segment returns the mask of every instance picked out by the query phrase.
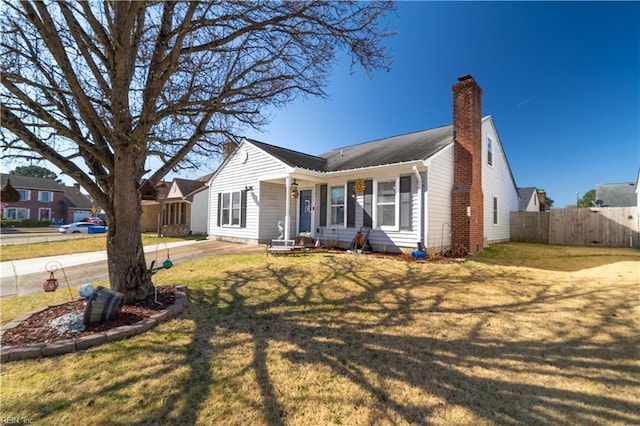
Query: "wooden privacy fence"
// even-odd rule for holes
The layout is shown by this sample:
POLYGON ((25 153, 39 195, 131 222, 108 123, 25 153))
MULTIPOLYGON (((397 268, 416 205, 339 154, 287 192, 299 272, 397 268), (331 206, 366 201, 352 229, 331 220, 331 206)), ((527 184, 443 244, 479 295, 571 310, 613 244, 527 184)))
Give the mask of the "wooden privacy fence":
POLYGON ((611 247, 640 247, 639 232, 640 226, 638 207, 604 207, 600 208, 588 208, 556 209, 544 212, 510 212, 510 241, 544 243, 566 245, 599 245, 611 247))

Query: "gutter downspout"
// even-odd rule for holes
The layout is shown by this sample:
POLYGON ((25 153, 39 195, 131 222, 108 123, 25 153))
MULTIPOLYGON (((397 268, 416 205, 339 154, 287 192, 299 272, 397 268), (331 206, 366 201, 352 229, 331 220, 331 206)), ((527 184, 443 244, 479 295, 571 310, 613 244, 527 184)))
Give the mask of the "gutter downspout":
POLYGON ((422 226, 424 219, 424 210, 423 212, 424 202, 423 203, 424 196, 423 181, 421 176, 415 164, 412 169, 417 179, 419 192, 419 213, 418 217, 420 218, 417 228, 417 233, 419 238, 418 242, 424 244, 424 236, 422 232, 423 227, 422 226))

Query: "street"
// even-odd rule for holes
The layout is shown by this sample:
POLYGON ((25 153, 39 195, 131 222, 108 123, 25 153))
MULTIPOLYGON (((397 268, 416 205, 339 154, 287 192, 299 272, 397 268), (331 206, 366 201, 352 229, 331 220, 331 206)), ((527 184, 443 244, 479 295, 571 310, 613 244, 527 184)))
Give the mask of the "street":
POLYGON ((37 243, 57 241, 72 239, 87 238, 91 238, 98 237, 105 234, 60 234, 57 230, 53 232, 23 233, 9 233, 3 232, 0 237, 0 243, 2 246, 16 244, 22 244, 37 243))
MULTIPOLYGON (((0 297, 18 296, 43 292, 43 284, 50 274, 46 268, 59 268, 55 273, 59 283, 58 291, 62 290, 68 286, 73 286, 108 279, 107 260, 106 251, 94 252, 37 258, 4 262, 0 262, 0 297)), ((145 247, 145 256, 148 266, 155 259, 157 264, 166 260, 168 254, 174 264, 198 257, 248 252, 254 252, 258 255, 265 255, 264 245, 249 245, 207 240, 196 241, 190 240, 145 247)))

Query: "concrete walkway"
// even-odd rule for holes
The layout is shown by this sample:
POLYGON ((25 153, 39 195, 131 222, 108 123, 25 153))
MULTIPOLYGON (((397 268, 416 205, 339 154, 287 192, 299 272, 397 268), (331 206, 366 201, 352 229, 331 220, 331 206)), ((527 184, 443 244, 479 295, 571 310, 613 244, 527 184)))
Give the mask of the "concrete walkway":
MULTIPOLYGON (((107 251, 100 251, 54 256, 50 256, 37 258, 0 262, 0 276, 4 277, 17 275, 18 276, 26 275, 34 273, 42 273, 47 270, 45 267, 53 262, 58 262, 65 268, 98 262, 107 261, 107 251)), ((170 243, 163 243, 156 246, 145 246, 144 249, 145 254, 151 253, 155 253, 157 249, 160 253, 164 250, 189 244, 194 244, 198 242, 194 240, 183 241, 170 243)))
MULTIPOLYGON (((43 292, 43 282, 50 276, 46 266, 62 265, 63 271, 58 270, 55 274, 59 282, 59 289, 63 287, 95 282, 108 279, 107 256, 106 251, 92 252, 0 262, 0 297, 18 296, 43 292)), ((160 266, 167 257, 167 251, 174 263, 195 258, 214 255, 252 252, 265 254, 264 246, 240 244, 209 240, 188 240, 170 243, 163 243, 144 247, 146 262, 149 267, 154 259, 160 266)))

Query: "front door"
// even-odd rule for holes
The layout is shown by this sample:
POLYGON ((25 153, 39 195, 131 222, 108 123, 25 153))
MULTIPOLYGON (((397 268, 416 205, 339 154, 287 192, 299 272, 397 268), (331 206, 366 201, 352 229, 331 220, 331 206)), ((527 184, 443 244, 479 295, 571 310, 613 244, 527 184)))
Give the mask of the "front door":
POLYGON ((311 232, 312 204, 312 191, 309 189, 305 190, 301 190, 299 198, 299 233, 311 232))

